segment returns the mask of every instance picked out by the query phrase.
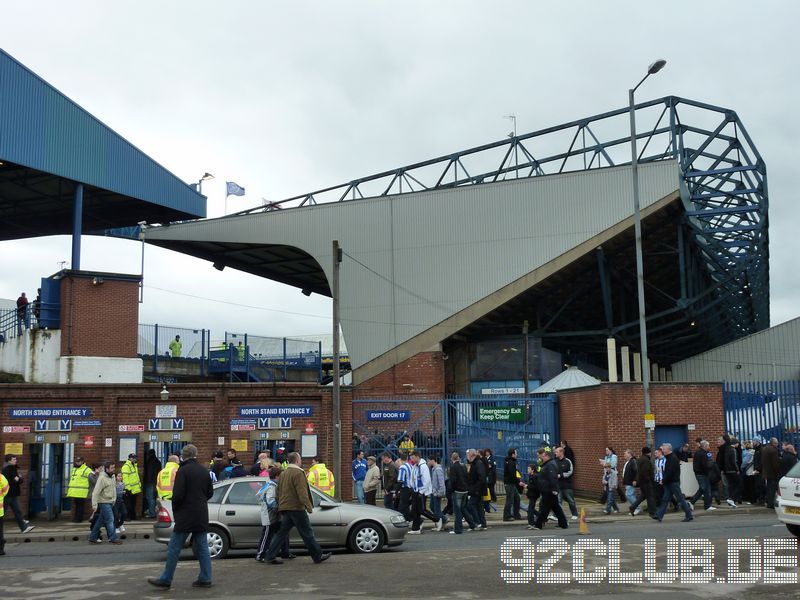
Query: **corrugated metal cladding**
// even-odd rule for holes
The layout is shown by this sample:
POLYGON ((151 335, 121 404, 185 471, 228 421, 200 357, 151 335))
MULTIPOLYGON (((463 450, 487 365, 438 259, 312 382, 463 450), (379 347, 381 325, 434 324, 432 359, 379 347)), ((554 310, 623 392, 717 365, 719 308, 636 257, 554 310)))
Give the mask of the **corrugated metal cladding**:
POLYGON ((719 347, 672 365, 673 381, 712 382, 728 381, 732 382, 800 380, 800 317, 786 322, 719 347))
MULTIPOLYGON (((346 255, 341 268, 341 305, 342 327, 351 360, 356 368, 433 326, 632 215, 631 167, 605 169, 322 205, 149 229, 148 239, 277 244, 298 247, 317 259, 330 281, 332 239, 338 239, 346 255)), ((678 191, 679 183, 678 163, 668 161, 640 166, 641 202, 643 208, 678 191)))
POLYGON ((122 194, 158 205, 168 207, 198 217, 204 217, 206 213, 205 199, 186 184, 6 53, 0 49, 0 159, 122 194))

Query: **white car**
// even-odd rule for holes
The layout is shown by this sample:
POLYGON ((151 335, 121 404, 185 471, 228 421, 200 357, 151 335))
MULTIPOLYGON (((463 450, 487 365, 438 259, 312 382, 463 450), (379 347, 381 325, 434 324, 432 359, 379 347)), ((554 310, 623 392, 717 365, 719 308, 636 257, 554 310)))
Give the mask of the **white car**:
POLYGON ((775 510, 779 520, 786 525, 790 533, 800 538, 800 463, 797 463, 779 482, 778 493, 775 510))

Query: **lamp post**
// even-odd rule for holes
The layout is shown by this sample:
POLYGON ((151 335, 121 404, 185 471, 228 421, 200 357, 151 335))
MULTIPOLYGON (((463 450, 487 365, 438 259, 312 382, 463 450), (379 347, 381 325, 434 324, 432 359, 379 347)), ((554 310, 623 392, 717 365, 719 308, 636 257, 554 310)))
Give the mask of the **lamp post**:
MULTIPOLYGON (((649 66, 646 74, 633 89, 629 90, 632 168, 633 197, 634 202, 635 247, 636 261, 640 343, 644 405, 645 414, 651 414, 650 387, 650 367, 648 355, 645 308, 641 219, 640 207, 636 134, 634 93, 649 76, 658 73, 666 64, 666 60, 659 59, 649 66)), ((654 442, 652 428, 646 427, 646 443, 651 448, 654 442)))
POLYGON ((197 190, 199 194, 202 194, 202 182, 208 180, 215 179, 214 175, 211 174, 207 172, 198 180, 197 190))

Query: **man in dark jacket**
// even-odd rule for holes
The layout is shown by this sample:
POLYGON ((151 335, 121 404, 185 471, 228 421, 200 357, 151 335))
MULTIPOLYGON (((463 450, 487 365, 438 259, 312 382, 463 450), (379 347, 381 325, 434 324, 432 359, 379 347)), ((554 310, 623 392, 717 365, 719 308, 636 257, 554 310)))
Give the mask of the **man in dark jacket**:
POLYGON ((571 511, 571 518, 574 522, 578 520, 578 511, 574 496, 573 478, 574 472, 574 467, 572 462, 566 455, 564 447, 560 446, 555 448, 555 456, 554 460, 557 464, 559 468, 559 506, 565 498, 571 511))
POLYGON ((783 443, 783 453, 779 465, 780 477, 785 477, 788 473, 798 462, 798 458, 793 445, 789 443, 783 443))
POLYGON ((28 533, 36 527, 32 526, 23 518, 23 514, 19 504, 19 498, 21 491, 21 486, 23 479, 18 470, 18 459, 16 455, 6 454, 2 473, 6 478, 9 485, 9 489, 7 495, 3 498, 4 511, 10 508, 13 512, 18 526, 22 533, 28 533))
POLYGON ((764 504, 765 492, 765 482, 762 473, 762 452, 764 447, 760 439, 756 438, 752 442, 754 451, 753 456, 754 493, 755 491, 755 504, 764 504))
POLYGON ((727 434, 718 438, 718 447, 717 462, 724 476, 724 481, 727 481, 727 496, 726 501, 732 508, 736 508, 736 504, 735 500, 737 496, 739 487, 739 469, 736 458, 736 451, 731 443, 731 439, 727 434))
POLYGON ((158 474, 162 469, 162 465, 156 454, 155 450, 151 448, 147 451, 144 462, 143 482, 144 499, 142 513, 143 511, 143 517, 156 518, 156 481, 158 474))
POLYGON ((710 447, 709 441, 701 440, 692 460, 694 474, 698 484, 698 489, 695 495, 691 498, 686 500, 693 505, 702 496, 704 500, 704 510, 717 510, 711 506, 711 488, 709 478, 708 452, 710 447))
POLYGON ((662 483, 664 491, 657 511, 653 518, 661 522, 672 497, 676 498, 680 506, 685 512, 684 522, 692 521, 693 517, 690 506, 685 500, 680 487, 680 462, 672 450, 672 445, 668 443, 663 443, 660 448, 666 460, 663 471, 662 483))
POLYGON ((533 528, 541 530, 551 511, 557 517, 559 528, 568 529, 568 523, 563 511, 558 501, 558 497, 559 487, 558 482, 559 468, 557 464, 554 460, 552 451, 548 450, 541 454, 542 460, 542 466, 537 476, 537 483, 538 489, 541 495, 540 510, 533 528))
POLYGON ((519 520, 522 518, 520 512, 520 500, 519 487, 521 479, 518 471, 517 460, 517 452, 515 448, 510 448, 504 461, 503 476, 506 495, 503 516, 503 521, 508 521, 519 520))
POLYGON ((762 468, 762 473, 766 484, 765 501, 767 508, 774 509, 780 474, 779 458, 778 453, 778 439, 773 437, 764 447, 761 454, 762 468))
POLYGON ((181 551, 187 539, 191 534, 194 553, 198 558, 200 566, 200 576, 192 583, 193 587, 212 587, 212 570, 207 538, 207 533, 209 521, 207 504, 213 493, 213 488, 208 469, 197 462, 197 447, 189 443, 182 450, 182 462, 177 472, 173 486, 172 507, 174 526, 167 550, 167 559, 164 570, 160 576, 148 578, 148 583, 159 588, 170 588, 181 551))
POLYGON ((468 459, 470 466, 468 476, 469 508, 476 522, 476 530, 487 530, 483 502, 483 497, 486 493, 487 489, 487 473, 486 464, 478 452, 474 450, 468 450, 468 459))
POLYGON ((475 520, 467 504, 468 486, 468 474, 466 469, 461 462, 460 455, 455 452, 451 455, 451 465, 449 469, 449 479, 452 490, 453 498, 454 520, 454 530, 450 533, 457 534, 463 533, 462 517, 467 523, 470 530, 474 530, 476 526, 475 520))
POLYGON ((653 482, 653 465, 651 455, 651 449, 646 446, 642 448, 641 456, 636 460, 637 468, 637 478, 635 483, 640 489, 641 493, 638 500, 628 508, 632 516, 639 515, 641 511, 640 504, 646 500, 650 516, 654 516, 657 508, 657 504, 653 482))
POLYGON ((630 507, 637 502, 636 492, 637 470, 637 462, 630 449, 626 449, 623 455, 624 463, 622 469, 622 481, 624 486, 626 499, 630 507))
POLYGON ((397 500, 399 492, 398 477, 397 467, 392 456, 389 452, 384 452, 381 457, 381 483, 384 493, 384 506, 389 509, 397 510, 397 500))

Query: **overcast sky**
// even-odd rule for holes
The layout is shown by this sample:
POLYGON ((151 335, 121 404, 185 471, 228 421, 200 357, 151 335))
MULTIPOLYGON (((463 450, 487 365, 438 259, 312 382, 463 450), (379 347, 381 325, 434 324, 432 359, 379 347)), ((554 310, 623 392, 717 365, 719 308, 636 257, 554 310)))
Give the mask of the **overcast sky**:
MULTIPOLYGON (((662 56, 669 64, 638 91, 638 101, 674 94, 736 110, 769 167, 771 319, 773 325, 797 316, 799 236, 800 212, 792 182, 797 168, 799 85, 797 76, 799 4, 786 2, 596 2, 374 1, 278 2, 144 0, 134 3, 71 0, 7 3, 0 21, 0 47, 181 178, 195 182, 206 170, 217 177, 204 183, 210 217, 223 215, 226 179, 246 187, 246 197, 228 199, 229 212, 294 195, 503 138, 511 127, 503 115, 516 114, 519 134, 627 105, 627 90, 639 80, 651 61, 662 56)), ((206 262, 148 246, 141 322, 211 329, 215 340, 226 330, 278 336, 329 332, 330 300, 229 269, 219 273, 206 262)), ((23 290, 33 297, 40 278, 54 273, 70 255, 69 237, 0 242, 0 298, 15 299, 23 290)), ((139 273, 140 249, 138 243, 85 236, 81 264, 84 269, 139 273)))

